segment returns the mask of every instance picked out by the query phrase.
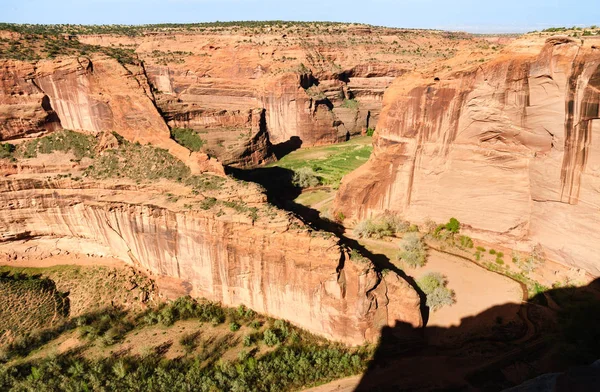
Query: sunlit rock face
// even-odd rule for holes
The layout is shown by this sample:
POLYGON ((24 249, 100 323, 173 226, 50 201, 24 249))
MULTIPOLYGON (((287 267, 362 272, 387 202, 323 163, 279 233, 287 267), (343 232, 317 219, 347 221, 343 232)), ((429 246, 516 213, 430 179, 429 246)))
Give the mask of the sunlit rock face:
POLYGON ((442 223, 455 216, 473 236, 522 248, 541 244, 550 258, 600 275, 600 177, 599 105, 600 99, 600 50, 587 41, 583 44, 567 37, 555 37, 547 40, 544 45, 532 45, 527 51, 517 44, 492 61, 442 75, 408 75, 398 78, 386 93, 372 157, 368 163, 344 179, 335 203, 336 209, 356 219, 387 210, 398 211, 417 223, 429 218, 442 223))
MULTIPOLYGON (((357 262, 350 259, 335 237, 311 233, 300 222, 277 210, 254 221, 246 215, 217 214, 213 211, 192 211, 165 204, 159 197, 171 188, 105 182, 39 179, 28 167, 28 173, 14 171, 13 176, 0 181, 0 243, 28 239, 29 247, 42 251, 37 239, 56 239, 63 251, 119 258, 152 275, 163 295, 172 299, 184 295, 208 298, 232 306, 243 304, 259 312, 285 319, 314 333, 350 344, 360 344, 377 339, 382 326, 401 320, 416 326, 422 326, 419 296, 407 282, 391 274, 384 278, 369 261, 357 262)), ((246 185, 232 190, 228 196, 229 200, 243 200, 251 206, 259 206, 266 201, 264 194, 255 187, 246 185)))

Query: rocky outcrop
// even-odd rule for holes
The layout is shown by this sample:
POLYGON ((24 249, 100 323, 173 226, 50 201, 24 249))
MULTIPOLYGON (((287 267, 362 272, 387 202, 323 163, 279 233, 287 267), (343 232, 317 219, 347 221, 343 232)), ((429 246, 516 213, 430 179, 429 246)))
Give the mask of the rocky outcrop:
MULTIPOLYGON (((258 207, 257 216, 252 219, 222 206, 220 212, 190 207, 200 196, 178 193, 179 205, 167 201, 159 195, 169 192, 178 192, 177 186, 146 186, 85 181, 36 179, 21 175, 19 179, 10 177, 0 182, 0 230, 3 241, 29 239, 33 247, 37 239, 60 238, 63 248, 71 238, 75 248, 68 251, 116 257, 152 274, 162 292, 174 297, 187 294, 219 301, 232 306, 243 304, 257 311, 288 320, 319 335, 353 344, 375 339, 381 327, 398 319, 420 326, 419 297, 406 282, 390 275, 385 279, 367 262, 352 261, 334 238, 305 230, 301 223, 274 209, 264 209, 264 195, 254 187, 239 187, 229 193, 229 200, 244 200, 249 206, 258 207)), ((237 185, 225 184, 220 188, 237 185)))
POLYGON ((441 58, 454 56, 458 48, 480 46, 484 43, 465 35, 460 36, 439 32, 412 31, 347 25, 323 26, 289 26, 212 28, 187 30, 165 29, 132 37, 109 35, 87 35, 77 37, 84 43, 109 47, 132 47, 143 62, 157 105, 170 127, 183 127, 195 129, 205 142, 205 150, 227 164, 239 166, 251 165, 272 159, 272 153, 292 142, 304 147, 338 142, 377 126, 384 91, 396 77, 415 68, 432 63, 441 58), (253 124, 263 115, 264 120, 258 130, 253 124), (274 145, 274 149, 264 147, 274 145))
POLYGON ((125 66, 106 56, 98 55, 91 58, 75 58, 41 61, 35 63, 6 61, 0 95, 0 140, 7 140, 37 135, 59 129, 67 129, 90 132, 95 134, 117 130, 123 136, 132 142, 149 143, 165 149, 188 165, 195 172, 206 171, 203 162, 207 158, 201 154, 194 154, 171 139, 169 129, 164 120, 155 108, 142 67, 130 65, 125 66))
POLYGON ((9 60, 0 61, 0 140, 9 140, 53 131, 61 128, 60 120, 52 108, 48 95, 43 92, 35 82, 33 78, 36 69, 32 64, 9 60))
POLYGON ((533 44, 525 51, 519 42, 494 61, 446 74, 415 74, 399 78, 386 94, 383 112, 379 123, 373 156, 367 164, 344 179, 335 203, 337 210, 357 219, 386 210, 398 211, 414 222, 422 222, 428 218, 442 223, 455 216, 473 236, 525 248, 541 243, 550 258, 599 274, 600 216, 596 213, 600 202, 600 155, 594 150, 599 147, 593 132, 599 117, 600 53, 588 40, 583 43, 567 38, 551 38, 543 45, 533 44))

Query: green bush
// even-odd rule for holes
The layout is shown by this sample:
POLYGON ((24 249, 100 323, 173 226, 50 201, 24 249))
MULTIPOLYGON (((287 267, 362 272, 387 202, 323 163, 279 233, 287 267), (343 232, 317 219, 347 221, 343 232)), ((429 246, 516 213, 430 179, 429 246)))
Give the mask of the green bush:
POLYGON ((496 254, 496 250, 494 249, 490 249, 489 252, 489 254, 494 255, 496 254))
POLYGON ((374 134, 375 130, 374 128, 368 128, 366 132, 367 137, 368 136, 371 136, 371 138, 374 134))
POLYGON ((276 332, 271 329, 266 329, 263 333, 263 340, 266 345, 271 347, 280 344, 280 340, 276 332))
POLYGON ((319 185, 320 181, 319 177, 315 174, 311 168, 307 167, 302 167, 295 170, 293 175, 292 182, 295 186, 302 188, 314 187, 319 185))
POLYGON ((192 151, 196 152, 200 151, 205 143, 204 139, 201 139, 197 132, 192 129, 186 128, 172 128, 170 132, 171 138, 181 145, 187 148, 192 151))
POLYGON ((408 222, 403 220, 398 216, 390 213, 385 213, 373 218, 368 218, 359 222, 353 230, 354 234, 361 238, 382 238, 388 236, 392 236, 399 233, 403 233, 411 231, 418 231, 417 225, 412 225, 408 222))
POLYGON ((236 322, 231 322, 229 325, 229 327, 230 331, 235 332, 239 330, 241 326, 236 322))
POLYGON ((425 275, 417 281, 419 288, 426 294, 427 300, 427 305, 433 312, 445 306, 450 306, 455 303, 455 295, 454 291, 447 288, 447 281, 446 277, 439 273, 433 272, 425 275))
POLYGON ((15 146, 11 144, 7 143, 0 143, 0 159, 13 159, 13 153, 15 150, 15 146))
POLYGON ((190 333, 186 333, 180 337, 179 342, 183 348, 185 352, 189 354, 190 353, 194 351, 197 346, 197 341, 199 336, 199 332, 194 332, 190 333))
POLYGON ((358 109, 359 105, 359 103, 357 100, 353 99, 345 99, 342 104, 341 107, 351 109, 358 109))
POLYGON ((49 154, 57 151, 66 153, 70 152, 74 154, 77 159, 81 159, 85 157, 93 157, 96 144, 96 140, 94 136, 87 134, 66 130, 61 130, 40 138, 23 143, 16 150, 16 156, 24 158, 35 158, 39 154, 49 154))
POLYGON ((461 237, 460 235, 460 246, 464 248, 468 248, 470 249, 474 247, 473 241, 470 237, 462 235, 461 237))
POLYGON ((426 262, 427 254, 425 246, 418 234, 414 233, 407 233, 400 243, 400 251, 398 254, 398 258, 411 267, 415 268, 424 266, 426 262))

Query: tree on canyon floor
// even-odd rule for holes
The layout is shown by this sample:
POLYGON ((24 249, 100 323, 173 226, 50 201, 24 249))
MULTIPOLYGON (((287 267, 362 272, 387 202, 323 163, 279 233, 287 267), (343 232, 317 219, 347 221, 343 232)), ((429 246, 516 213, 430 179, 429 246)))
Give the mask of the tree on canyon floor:
POLYGON ((455 292, 452 290, 446 287, 448 283, 447 278, 441 274, 436 272, 432 272, 425 275, 418 280, 417 283, 419 287, 426 294, 427 300, 427 305, 433 312, 445 306, 449 306, 455 303, 455 292))
POLYGON ((397 255, 397 259, 402 261, 412 268, 422 267, 426 264, 427 253, 425 245, 420 237, 417 233, 407 233, 400 242, 400 250, 397 255))

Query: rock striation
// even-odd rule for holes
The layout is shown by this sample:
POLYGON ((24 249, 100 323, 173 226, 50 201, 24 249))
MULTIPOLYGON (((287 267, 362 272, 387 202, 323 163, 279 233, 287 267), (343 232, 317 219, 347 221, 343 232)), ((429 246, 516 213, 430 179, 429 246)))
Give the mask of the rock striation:
POLYGON ((385 278, 366 260, 359 262, 351 259, 335 238, 306 230, 300 222, 274 209, 263 210, 265 196, 255 187, 245 187, 229 192, 228 200, 245 200, 249 205, 261 207, 254 220, 222 206, 219 215, 210 210, 184 208, 181 203, 192 203, 197 196, 178 192, 177 186, 167 184, 143 185, 74 180, 68 178, 54 179, 22 174, 8 177, 0 182, 0 229, 2 242, 28 240, 31 246, 43 246, 43 240, 58 239, 65 251, 119 258, 138 268, 150 272, 162 293, 172 298, 184 295, 209 298, 233 306, 243 304, 257 311, 288 320, 314 333, 351 344, 359 344, 376 338, 382 326, 399 319, 417 326, 422 325, 418 295, 406 282, 390 274, 385 278), (177 204, 167 201, 163 195, 167 192, 176 192, 182 200, 177 204))
POLYGON ((368 163, 344 179, 335 202, 336 209, 357 219, 386 210, 398 211, 414 222, 423 222, 428 218, 441 223, 455 216, 473 236, 522 248, 541 244, 549 258, 600 275, 599 243, 600 169, 599 142, 593 131, 599 126, 600 52, 591 40, 582 41, 564 37, 551 37, 544 42, 526 37, 513 43, 497 58, 486 63, 449 72, 413 74, 398 78, 386 93, 374 145, 374 153, 368 163))

